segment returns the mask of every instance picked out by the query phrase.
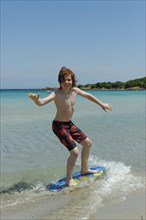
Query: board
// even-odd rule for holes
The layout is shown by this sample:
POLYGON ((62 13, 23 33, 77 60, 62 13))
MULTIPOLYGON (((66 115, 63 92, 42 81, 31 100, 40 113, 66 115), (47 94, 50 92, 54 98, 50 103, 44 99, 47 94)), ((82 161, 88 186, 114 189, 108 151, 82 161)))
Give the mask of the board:
MULTIPOLYGON (((82 181, 87 180, 92 177, 97 177, 103 175, 105 172, 105 167, 101 166, 95 166, 97 167, 93 167, 89 168, 92 170, 96 170, 98 172, 94 174, 91 173, 85 174, 80 175, 82 174, 79 172, 77 172, 72 175, 75 182, 78 184, 82 181)), ((49 191, 56 192, 60 192, 64 189, 68 187, 66 184, 66 179, 65 177, 61 179, 52 184, 48 187, 49 191)))

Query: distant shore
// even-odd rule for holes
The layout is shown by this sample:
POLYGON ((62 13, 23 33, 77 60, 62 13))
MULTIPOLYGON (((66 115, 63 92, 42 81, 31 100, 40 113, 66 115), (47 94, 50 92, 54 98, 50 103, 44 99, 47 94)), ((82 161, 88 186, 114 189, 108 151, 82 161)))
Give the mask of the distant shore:
MULTIPOLYGON (((146 90, 145 88, 135 87, 125 88, 127 89, 122 88, 118 88, 114 89, 114 88, 109 89, 102 87, 104 88, 98 88, 84 87, 80 87, 80 89, 85 90, 94 90, 92 91, 97 90, 104 90, 102 91, 107 90, 116 91, 120 90, 120 91, 124 90, 122 91, 131 90, 146 90)), ((47 87, 45 88, 40 89, 43 90, 48 90, 46 91, 54 90, 58 90, 59 88, 54 87, 56 88, 47 87)))
MULTIPOLYGON (((125 88, 119 88, 115 89, 111 88, 113 89, 101 88, 94 88, 86 87, 84 89, 84 87, 79 89, 87 91, 89 90, 96 91, 145 91, 146 89, 144 88, 134 87, 123 89, 125 88)), ((55 87, 50 88, 52 87, 48 87, 44 88, 26 88, 20 89, 20 88, 18 89, 14 88, 0 89, 0 91, 4 91, 8 90, 6 91, 12 91, 10 90, 14 91, 18 91, 22 90, 30 92, 28 91, 33 90, 43 90, 48 92, 57 90, 60 89, 55 87)))
MULTIPOLYGON (((146 90, 146 77, 141 77, 143 78, 139 78, 132 80, 130 80, 126 82, 117 81, 115 82, 98 82, 93 84, 89 84, 89 83, 85 85, 83 85, 79 84, 77 87, 83 90, 146 90)), ((49 87, 43 88, 41 89, 45 90, 54 90, 59 89, 54 87, 54 88, 47 86, 49 87)))
POLYGON ((83 87, 80 88, 83 90, 114 90, 112 91, 120 90, 124 90, 122 91, 129 90, 146 90, 145 88, 141 88, 137 86, 138 87, 131 87, 124 89, 126 88, 112 88, 110 89, 102 87, 104 88, 96 88, 86 87, 81 88, 83 87))

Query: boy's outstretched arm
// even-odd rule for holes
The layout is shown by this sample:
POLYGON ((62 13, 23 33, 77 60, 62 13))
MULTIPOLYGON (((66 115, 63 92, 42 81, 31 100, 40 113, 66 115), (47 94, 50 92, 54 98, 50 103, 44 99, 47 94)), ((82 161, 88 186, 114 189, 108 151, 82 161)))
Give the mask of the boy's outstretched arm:
POLYGON ((101 102, 101 101, 91 94, 84 91, 78 88, 73 88, 76 90, 77 94, 83 96, 83 97, 88 99, 93 102, 99 105, 99 107, 100 105, 102 109, 107 112, 107 110, 112 110, 112 106, 107 103, 105 103, 101 102))
POLYGON ((36 105, 41 106, 42 106, 52 101, 52 99, 53 101, 55 97, 55 93, 53 92, 45 98, 41 99, 40 100, 40 95, 32 93, 27 93, 27 96, 34 101, 36 105))

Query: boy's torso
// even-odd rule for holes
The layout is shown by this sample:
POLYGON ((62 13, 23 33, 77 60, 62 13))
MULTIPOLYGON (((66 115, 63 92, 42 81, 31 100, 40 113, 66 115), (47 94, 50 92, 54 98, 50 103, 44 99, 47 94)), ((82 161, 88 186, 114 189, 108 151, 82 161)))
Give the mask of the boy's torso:
POLYGON ((71 120, 73 113, 75 109, 75 103, 77 94, 75 90, 73 89, 70 90, 70 91, 66 93, 61 90, 58 90, 56 93, 54 101, 57 109, 57 112, 54 120, 61 121, 67 121, 71 120))

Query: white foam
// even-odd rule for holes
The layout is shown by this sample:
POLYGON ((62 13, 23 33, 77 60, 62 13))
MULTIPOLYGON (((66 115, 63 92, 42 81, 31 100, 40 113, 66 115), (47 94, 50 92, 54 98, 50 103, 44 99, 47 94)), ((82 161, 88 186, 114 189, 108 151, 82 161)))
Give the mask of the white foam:
MULTIPOLYGON (((131 166, 127 166, 123 163, 121 162, 109 161, 105 161, 100 159, 95 156, 91 155, 89 159, 89 167, 98 166, 96 165, 103 166, 106 168, 106 173, 104 177, 99 179, 101 180, 99 182, 98 179, 94 185, 93 183, 94 193, 97 194, 100 201, 109 199, 112 200, 124 200, 127 196, 128 194, 133 193, 144 188, 145 184, 144 183, 144 179, 142 176, 134 174, 131 170, 131 166)), ((78 159, 78 164, 79 166, 80 162, 78 159)), ((99 202, 99 200, 97 205, 101 204, 99 202)))
MULTIPOLYGON (((91 191, 90 195, 88 198, 88 204, 92 204, 82 219, 87 219, 89 215, 93 213, 97 208, 98 207, 102 206, 109 201, 110 202, 117 202, 125 200, 128 195, 137 191, 143 190, 145 186, 144 182, 144 178, 142 176, 134 174, 131 170, 131 166, 127 166, 123 163, 121 162, 109 161, 105 161, 100 159, 95 156, 91 155, 89 159, 89 167, 98 166, 104 166, 106 169, 106 174, 95 181, 93 183, 90 187, 90 191, 91 191)), ((78 166, 80 163, 80 161, 78 161, 78 166)))

